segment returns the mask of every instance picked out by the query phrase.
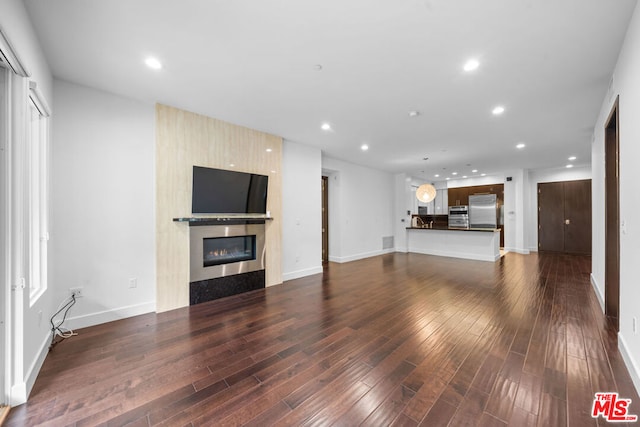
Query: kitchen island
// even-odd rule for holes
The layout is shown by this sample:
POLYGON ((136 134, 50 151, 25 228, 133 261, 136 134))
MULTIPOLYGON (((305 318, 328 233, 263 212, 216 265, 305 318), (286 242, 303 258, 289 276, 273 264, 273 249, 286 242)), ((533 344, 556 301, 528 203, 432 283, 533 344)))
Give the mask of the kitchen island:
POLYGON ((500 257, 500 229, 487 229, 483 228, 475 229, 447 228, 443 227, 433 228, 427 228, 407 227, 407 248, 408 252, 450 257, 496 262, 500 257))

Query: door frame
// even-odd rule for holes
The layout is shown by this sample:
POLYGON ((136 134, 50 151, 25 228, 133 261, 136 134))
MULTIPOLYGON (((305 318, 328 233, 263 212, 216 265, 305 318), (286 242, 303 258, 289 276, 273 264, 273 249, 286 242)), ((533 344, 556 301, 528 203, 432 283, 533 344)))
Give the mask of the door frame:
POLYGON ((614 326, 617 332, 619 329, 620 283, 620 209, 619 204, 620 198, 619 189, 620 173, 619 94, 614 102, 604 127, 605 182, 605 314, 614 326))
POLYGON ((0 304, 0 341, 2 350, 0 352, 0 406, 10 404, 10 368, 11 356, 10 327, 11 323, 9 314, 11 309, 11 281, 10 268, 11 262, 10 221, 11 169, 10 130, 9 113, 11 105, 10 96, 10 85, 11 73, 9 69, 0 64, 0 129, 4 129, 0 135, 0 245, 2 252, 0 259, 0 293, 2 297, 0 304))
POLYGON ((328 201, 328 176, 321 176, 322 208, 322 263, 328 262, 329 258, 329 228, 328 201))

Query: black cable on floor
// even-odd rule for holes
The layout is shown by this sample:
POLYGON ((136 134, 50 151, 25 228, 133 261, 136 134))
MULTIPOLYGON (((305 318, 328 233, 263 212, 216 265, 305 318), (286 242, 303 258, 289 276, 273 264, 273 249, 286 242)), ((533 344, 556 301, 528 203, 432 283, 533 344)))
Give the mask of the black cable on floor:
POLYGON ((65 321, 68 313, 71 307, 76 303, 76 299, 74 294, 72 294, 71 299, 65 304, 52 316, 50 320, 52 336, 52 341, 49 350, 50 350, 60 341, 56 342, 56 336, 58 335, 65 339, 70 337, 74 335, 73 331, 67 332, 63 331, 61 327, 65 321), (64 310, 62 321, 56 325, 54 323, 54 318, 64 310))

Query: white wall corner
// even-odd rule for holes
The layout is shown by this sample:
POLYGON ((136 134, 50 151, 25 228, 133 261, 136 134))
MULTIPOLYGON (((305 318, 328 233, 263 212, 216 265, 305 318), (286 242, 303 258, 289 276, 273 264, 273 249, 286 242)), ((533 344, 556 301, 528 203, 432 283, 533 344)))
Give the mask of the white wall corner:
POLYGON ((600 305, 602 311, 604 314, 605 310, 604 297, 601 293, 600 289, 594 276, 592 272, 590 275, 590 281, 593 288, 595 294, 600 305))
POLYGON ((15 383, 11 387, 9 405, 13 407, 26 403, 29 396, 48 353, 50 343, 51 335, 47 334, 40 346, 39 350, 30 367, 23 381, 15 383))
POLYGON ((51 334, 47 334, 40 346, 37 356, 29 368, 26 378, 26 396, 29 396, 34 385, 37 377, 48 354, 51 341, 51 334))
POLYGON ((9 406, 14 407, 26 403, 28 394, 27 393, 27 387, 25 382, 20 382, 22 383, 13 384, 11 388, 9 406))
POLYGON ((620 352, 631 377, 635 388, 638 393, 640 393, 640 368, 637 362, 634 358, 627 345, 623 335, 620 331, 618 334, 618 348, 620 352))

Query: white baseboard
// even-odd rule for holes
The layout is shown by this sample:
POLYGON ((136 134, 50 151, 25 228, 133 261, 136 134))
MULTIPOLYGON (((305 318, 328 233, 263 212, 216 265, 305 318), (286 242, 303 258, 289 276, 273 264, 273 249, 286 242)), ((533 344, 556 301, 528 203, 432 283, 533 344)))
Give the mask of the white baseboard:
POLYGON ((26 385, 25 381, 20 383, 16 383, 11 386, 9 406, 14 407, 26 403, 28 394, 26 385))
POLYGON ((538 252, 538 248, 536 247, 530 247, 529 250, 529 252, 537 253, 538 252))
POLYGON ((600 289, 597 284, 597 282, 595 278, 591 272, 590 277, 590 281, 595 293, 603 313, 605 312, 604 295, 602 295, 600 289))
POLYGON ((634 358, 626 343, 626 342, 621 332, 618 332, 618 348, 620 352, 634 384, 636 390, 640 395, 640 369, 638 363, 634 358))
POLYGON ((395 248, 387 249, 369 252, 363 253, 342 257, 329 256, 329 261, 334 262, 340 263, 344 263, 358 260, 372 257, 389 253, 395 252, 395 248))
POLYGON ((29 396, 48 353, 51 342, 51 335, 47 334, 40 346, 40 347, 36 356, 29 367, 24 382, 16 383, 11 387, 10 400, 9 405, 13 407, 26 403, 29 396))
POLYGON ((513 248, 505 247, 504 250, 506 252, 512 252, 525 255, 529 255, 530 254, 530 250, 528 249, 517 248, 513 248))
POLYGON ((295 271, 291 272, 283 273, 283 282, 286 281, 308 276, 310 275, 319 274, 323 272, 322 265, 314 267, 295 271))
POLYGON ((489 255, 485 256, 474 253, 449 252, 445 251, 435 250, 425 250, 418 248, 414 248, 410 251, 413 253, 418 253, 428 255, 466 259, 482 261, 494 262, 501 258, 499 254, 494 257, 489 255))
POLYGON ((135 316, 156 311, 156 306, 155 301, 144 303, 96 312, 70 318, 66 321, 64 326, 70 329, 78 329, 135 316))

